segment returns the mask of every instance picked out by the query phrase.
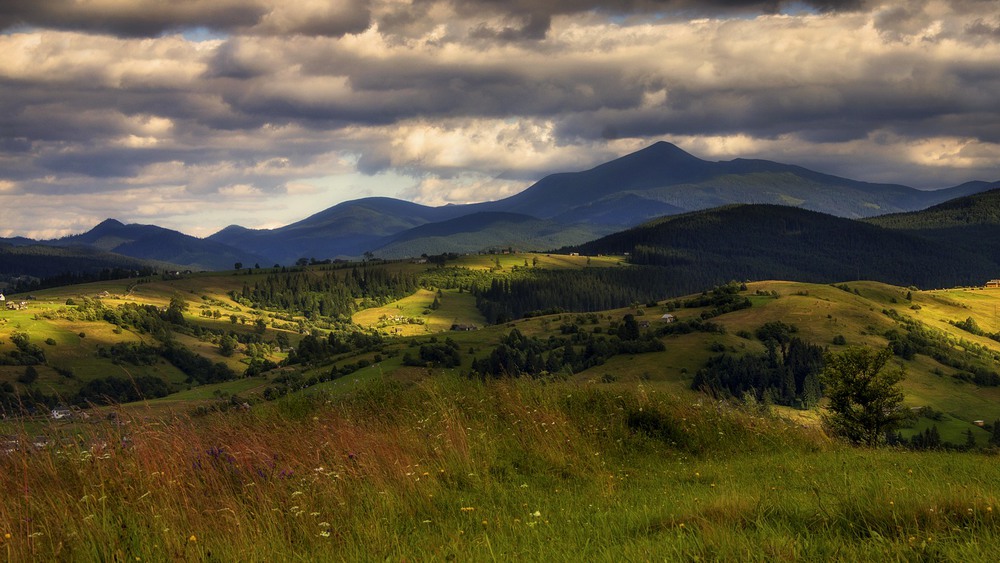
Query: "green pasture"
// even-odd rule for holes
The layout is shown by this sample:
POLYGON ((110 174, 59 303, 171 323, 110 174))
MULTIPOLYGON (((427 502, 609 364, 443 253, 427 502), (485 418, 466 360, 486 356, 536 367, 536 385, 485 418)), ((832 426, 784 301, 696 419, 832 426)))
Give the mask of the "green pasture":
POLYGON ((421 289, 411 295, 380 307, 365 309, 354 314, 352 318, 353 322, 364 327, 377 328, 381 332, 396 336, 412 336, 449 331, 453 324, 471 325, 481 329, 485 323, 482 314, 475 308, 475 298, 469 293, 460 293, 456 290, 441 290, 441 295, 431 290, 421 289), (437 296, 439 308, 433 310, 432 305, 437 296), (420 325, 409 321, 420 320, 420 325))
POLYGON ((141 416, 126 418, 121 426, 96 424, 79 433, 83 441, 0 458, 0 485, 18 500, 0 505, 0 546, 11 560, 99 560, 108 552, 123 560, 272 560, 777 561, 990 561, 1000 548, 999 466, 991 455, 848 448, 802 426, 769 414, 623 384, 615 387, 528 381, 477 383, 443 374, 402 384, 379 376, 376 370, 326 384, 330 391, 288 397, 273 403, 200 418, 141 416))
MULTIPOLYGON (((848 345, 885 346, 884 333, 897 325, 883 310, 916 320, 955 339, 980 345, 1000 355, 1000 342, 963 331, 949 322, 973 318, 985 332, 1000 329, 1000 291, 975 288, 921 291, 864 281, 845 281, 848 291, 829 285, 781 281, 750 282, 744 294, 753 302, 753 308, 735 311, 710 319, 725 328, 725 334, 696 333, 662 336, 665 352, 613 358, 605 364, 571 376, 573 382, 599 386, 641 383, 652 388, 687 394, 691 379, 709 358, 723 350, 734 354, 763 352, 763 346, 752 334, 765 322, 780 321, 794 325, 800 338, 838 351, 833 338, 843 335, 848 345)), ((267 269, 185 274, 177 278, 110 281, 39 291, 23 311, 0 310, 0 353, 14 349, 9 338, 13 331, 23 331, 46 352, 48 366, 39 366, 36 386, 45 392, 69 395, 90 379, 115 375, 124 376, 157 375, 181 389, 186 377, 164 361, 151 366, 117 366, 98 356, 97 347, 149 338, 99 322, 70 321, 61 317, 67 299, 99 298, 108 306, 131 302, 166 306, 172 298, 180 298, 189 305, 184 317, 191 325, 246 334, 257 330, 254 321, 262 318, 267 324, 265 339, 274 339, 273 312, 251 310, 232 301, 227 293, 274 273, 267 269), (72 369, 72 379, 60 374, 53 368, 72 369), (222 314, 218 320, 201 314, 217 310, 222 314)), ((583 323, 580 331, 609 333, 629 313, 647 330, 657 330, 668 307, 665 301, 651 307, 645 304, 589 314, 565 313, 515 321, 503 326, 486 327, 471 294, 451 289, 440 290, 439 308, 431 309, 437 289, 422 289, 400 300, 356 313, 351 320, 364 328, 375 328, 388 337, 380 375, 410 381, 427 375, 426 371, 399 365, 398 356, 436 334, 459 342, 465 371, 474 359, 485 357, 512 327, 534 337, 562 336, 560 327, 581 318, 597 318, 597 324, 583 323), (473 332, 449 331, 453 324, 477 326, 473 332)), ((1000 388, 975 386, 952 377, 957 371, 919 355, 903 364, 908 374, 903 383, 907 406, 929 406, 948 414, 957 434, 972 426, 972 421, 1000 419, 1000 388)), ((551 268, 622 267, 622 257, 517 253, 462 255, 447 264, 483 270, 495 269, 498 260, 503 273, 518 268, 551 268)), ((220 355, 217 342, 178 335, 177 341, 213 362, 222 362, 241 373, 246 360, 239 352, 229 357, 220 355)), ((195 388, 169 397, 173 403, 216 398, 218 393, 256 394, 260 386, 242 382, 199 390, 195 388)), ((375 262, 372 266, 416 273, 436 266, 409 261, 375 262)), ((24 366, 0 366, 0 380, 23 386, 16 379, 24 373, 24 366)), ((708 308, 680 308, 672 312, 680 321, 700 317, 708 308)), ((319 273, 342 265, 308 266, 305 271, 319 273)), ((301 338, 296 322, 294 332, 286 332, 293 344, 301 338)), ((328 371, 331 366, 308 367, 307 374, 328 371)), ((363 355, 342 357, 337 363, 356 362, 363 355)), ((354 377, 363 379, 373 368, 364 368, 354 377)), ((815 420, 804 413, 788 413, 792 416, 815 420)))
POLYGON ((461 256, 454 262, 447 264, 477 270, 489 270, 495 268, 498 260, 502 270, 509 271, 515 267, 524 268, 526 263, 528 268, 569 269, 577 269, 587 267, 612 267, 624 264, 624 257, 618 256, 576 256, 525 252, 506 254, 470 254, 461 256))

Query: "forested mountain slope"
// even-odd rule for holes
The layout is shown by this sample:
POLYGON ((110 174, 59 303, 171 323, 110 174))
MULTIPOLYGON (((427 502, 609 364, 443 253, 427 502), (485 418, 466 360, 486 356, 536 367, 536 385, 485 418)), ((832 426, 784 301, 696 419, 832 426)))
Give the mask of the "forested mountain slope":
POLYGON ((870 224, 791 207, 771 205, 736 205, 664 218, 572 248, 586 254, 630 254, 630 261, 637 264, 660 265, 680 270, 704 281, 734 279, 790 279, 815 282, 832 282, 855 279, 871 279, 904 286, 913 285, 925 288, 981 284, 997 271, 997 263, 989 257, 910 233, 887 229, 870 224))

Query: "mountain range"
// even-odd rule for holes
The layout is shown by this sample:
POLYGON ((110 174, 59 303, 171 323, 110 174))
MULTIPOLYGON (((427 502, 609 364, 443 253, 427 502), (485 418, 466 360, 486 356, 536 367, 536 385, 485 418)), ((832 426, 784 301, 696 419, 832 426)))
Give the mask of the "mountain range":
MULTIPOLYGON (((940 225, 950 205, 991 206, 1000 195, 966 204, 951 201, 1000 187, 1000 182, 970 182, 950 188, 927 191, 896 184, 879 184, 837 177, 797 166, 762 160, 738 159, 717 162, 700 159, 667 142, 659 142, 641 150, 584 171, 549 175, 518 194, 500 200, 475 204, 432 207, 390 198, 366 198, 341 203, 294 223, 276 229, 250 229, 234 225, 202 239, 152 225, 126 225, 110 219, 83 234, 47 241, 20 239, 0 240, 14 246, 36 245, 91 248, 136 258, 182 265, 194 269, 228 269, 237 264, 290 264, 301 258, 355 258, 367 254, 389 258, 512 247, 524 250, 540 250, 577 245, 666 216, 678 216, 734 204, 761 204, 780 205, 842 218, 865 220, 868 227, 893 230, 905 235, 953 244, 971 252, 975 249, 962 241, 971 236, 984 236, 998 226, 994 223, 940 225), (926 216, 911 214, 929 208, 926 216)), ((952 223, 961 210, 953 210, 952 223)), ((994 252, 1000 256, 1000 242, 994 252)))

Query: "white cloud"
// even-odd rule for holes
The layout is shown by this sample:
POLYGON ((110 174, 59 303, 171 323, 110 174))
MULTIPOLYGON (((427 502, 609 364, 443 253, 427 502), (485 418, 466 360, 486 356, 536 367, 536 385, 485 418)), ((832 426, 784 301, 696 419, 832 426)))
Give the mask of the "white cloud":
POLYGON ((426 205, 435 206, 492 201, 513 195, 524 189, 525 185, 522 181, 515 181, 484 177, 471 174, 465 174, 460 176, 446 179, 435 177, 428 177, 423 179, 411 189, 402 194, 409 200, 426 205))

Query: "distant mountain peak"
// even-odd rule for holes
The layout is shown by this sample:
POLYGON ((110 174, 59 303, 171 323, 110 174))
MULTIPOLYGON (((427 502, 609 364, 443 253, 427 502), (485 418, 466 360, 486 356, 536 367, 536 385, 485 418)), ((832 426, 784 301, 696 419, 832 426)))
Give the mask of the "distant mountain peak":
POLYGON ((638 163, 647 163, 646 165, 661 165, 669 163, 675 165, 680 162, 684 162, 701 163, 705 161, 685 151, 676 145, 665 141, 659 141, 655 143, 637 151, 611 161, 601 166, 605 166, 617 163, 623 164, 634 165, 638 163))
POLYGON ((112 218, 108 218, 103 221, 94 227, 91 231, 103 230, 114 229, 118 229, 126 226, 125 224, 117 220, 112 218))
POLYGON ((694 158, 698 158, 685 151, 675 144, 662 140, 656 142, 649 146, 636 152, 641 153, 645 151, 654 151, 663 154, 675 154, 694 158))

